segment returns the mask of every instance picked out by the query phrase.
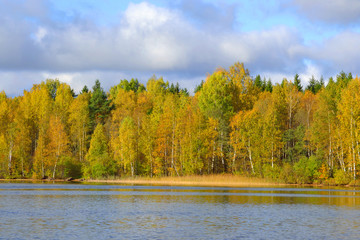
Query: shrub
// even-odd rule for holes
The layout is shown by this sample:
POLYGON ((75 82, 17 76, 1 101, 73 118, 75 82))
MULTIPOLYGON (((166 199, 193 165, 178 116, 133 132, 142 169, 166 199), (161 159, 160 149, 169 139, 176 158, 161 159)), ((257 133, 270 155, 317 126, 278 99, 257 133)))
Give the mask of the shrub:
POLYGON ((70 178, 68 177, 77 178, 81 178, 82 174, 81 168, 81 164, 79 163, 74 161, 74 159, 69 158, 65 158, 63 161, 64 171, 64 175, 63 173, 64 178, 70 178))
POLYGON ((291 164, 287 163, 286 162, 283 166, 282 171, 280 171, 279 180, 286 183, 296 183, 296 179, 294 177, 294 170, 291 164))
POLYGON ((303 184, 308 183, 313 183, 314 179, 314 178, 317 174, 317 170, 320 166, 320 162, 315 156, 311 156, 308 158, 304 156, 296 163, 294 164, 294 168, 296 177, 296 181, 303 184))
POLYGON ((340 169, 336 169, 338 170, 335 170, 334 176, 335 182, 337 185, 344 185, 349 184, 351 180, 351 176, 347 173, 344 171, 340 169))
POLYGON ((272 180, 278 181, 279 179, 281 169, 276 165, 275 164, 273 168, 270 164, 267 164, 263 166, 263 172, 264 178, 272 180))

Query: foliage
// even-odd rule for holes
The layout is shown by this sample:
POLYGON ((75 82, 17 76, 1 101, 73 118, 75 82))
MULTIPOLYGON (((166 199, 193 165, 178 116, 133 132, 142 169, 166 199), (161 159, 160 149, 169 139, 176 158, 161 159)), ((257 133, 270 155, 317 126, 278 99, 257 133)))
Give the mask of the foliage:
POLYGON ((108 141, 105 132, 104 126, 102 124, 98 124, 96 127, 91 139, 90 144, 89 150, 86 156, 86 162, 83 166, 83 170, 85 178, 102 178, 114 174, 115 170, 115 166, 113 161, 110 157, 108 146, 108 141))
POLYGON ((318 93, 321 89, 322 88, 323 88, 325 83, 324 82, 323 77, 322 79, 322 76, 320 80, 317 80, 313 77, 315 76, 312 76, 309 81, 309 85, 306 88, 306 90, 308 90, 312 92, 314 94, 318 93))
POLYGON ((298 74, 295 74, 294 79, 294 84, 298 91, 301 92, 303 91, 303 88, 301 84, 301 80, 298 74))
POLYGON ((271 79, 261 78, 259 74, 253 78, 242 63, 237 62, 228 69, 218 69, 197 87, 194 96, 190 96, 185 88, 181 88, 178 83, 170 83, 161 78, 151 77, 145 86, 136 79, 124 80, 105 93, 98 79, 90 92, 86 85, 77 97, 68 84, 50 79, 35 85, 21 96, 12 98, 1 92, 0 97, 0 178, 46 177, 55 178, 75 177, 100 178, 126 176, 166 176, 203 175, 217 173, 250 175, 288 183, 326 183, 347 184, 358 180, 360 165, 360 80, 349 73, 340 72, 335 79, 330 78, 325 87, 325 80, 311 78, 308 86, 302 86, 299 74, 295 75, 293 82, 284 79, 281 84, 272 84, 271 79))
POLYGON ((284 165, 283 165, 279 175, 279 181, 282 182, 290 184, 296 183, 296 179, 295 177, 293 165, 292 165, 289 163, 284 163, 284 165))
POLYGON ((202 88, 204 84, 205 81, 203 79, 199 85, 196 85, 195 90, 194 88, 194 93, 195 93, 199 92, 202 88))
POLYGON ((93 87, 93 92, 91 93, 91 97, 89 101, 89 109, 91 128, 92 129, 98 124, 104 124, 106 120, 109 115, 112 108, 111 104, 111 100, 108 99, 106 94, 101 85, 99 80, 96 80, 95 84, 93 87))
POLYGON ((299 183, 312 183, 314 179, 317 175, 320 164, 321 163, 319 159, 318 159, 314 156, 312 156, 308 158, 304 156, 303 155, 298 162, 294 164, 294 169, 298 184, 299 183))
POLYGON ((344 185, 349 184, 351 180, 351 176, 346 172, 342 171, 341 169, 337 169, 334 174, 334 179, 336 184, 340 185, 344 185))

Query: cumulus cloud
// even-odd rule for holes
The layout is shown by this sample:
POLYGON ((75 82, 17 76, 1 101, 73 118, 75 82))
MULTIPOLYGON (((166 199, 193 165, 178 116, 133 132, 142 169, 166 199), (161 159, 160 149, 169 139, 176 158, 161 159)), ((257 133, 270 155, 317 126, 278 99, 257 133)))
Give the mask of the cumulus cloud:
MULTIPOLYGON (((260 31, 255 31, 247 33, 239 34, 228 37, 223 43, 224 52, 227 54, 229 60, 235 61, 236 59, 240 59, 246 63, 249 68, 257 72, 260 71, 269 71, 273 70, 280 71, 285 73, 289 72, 293 72, 297 69, 303 67, 301 60, 301 56, 297 50, 301 43, 301 39, 297 33, 285 27, 279 27, 268 30, 260 31)), ((227 65, 232 64, 229 61, 227 65)))
POLYGON ((141 72, 137 73, 125 73, 117 71, 94 71, 72 72, 61 72, 39 71, 0 71, 0 91, 5 90, 6 94, 10 96, 15 96, 22 95, 24 90, 30 90, 33 84, 38 84, 47 79, 58 79, 62 82, 69 84, 74 91, 78 93, 82 90, 85 85, 90 89, 94 86, 96 79, 101 80, 101 85, 105 90, 109 90, 113 86, 120 83, 120 80, 125 79, 129 79, 134 78, 134 75, 136 75, 140 82, 146 82, 151 76, 142 74, 141 72))
POLYGON ((34 84, 39 83, 42 81, 40 80, 45 80, 40 72, 26 71, 0 71, 0 91, 5 91, 8 96, 15 96, 22 95, 24 90, 29 90, 32 86, 34 84))
POLYGON ((285 28, 275 29, 263 32, 254 32, 241 34, 233 32, 221 32, 215 33, 197 28, 178 11, 156 6, 144 2, 137 4, 130 3, 121 20, 117 25, 103 28, 93 23, 79 21, 65 24, 59 23, 57 27, 45 23, 32 28, 32 32, 20 30, 15 32, 5 28, 4 33, 10 34, 20 42, 10 40, 2 44, 7 49, 12 47, 18 49, 22 45, 29 46, 21 52, 35 52, 32 61, 25 62, 20 59, 21 53, 12 50, 13 55, 18 56, 11 63, 14 69, 26 67, 36 70, 65 71, 119 70, 174 72, 187 70, 198 73, 211 70, 220 65, 228 65, 239 59, 252 65, 262 55, 273 50, 259 62, 259 67, 271 68, 280 66, 286 61, 292 58, 290 48, 293 40, 297 41, 294 33, 285 28), (16 36, 17 32, 21 32, 20 36, 16 36))
POLYGON ((360 1, 356 0, 332 0, 328 1, 318 0, 294 0, 293 3, 297 8, 299 12, 303 14, 308 18, 314 20, 319 20, 324 22, 340 24, 359 23, 360 21, 360 1))
POLYGON ((244 32, 232 30, 232 26, 235 22, 234 11, 235 5, 218 6, 208 2, 198 1, 192 5, 186 0, 181 1, 179 6, 175 8, 157 6, 148 2, 130 3, 115 23, 107 25, 97 24, 95 20, 82 16, 75 16, 61 22, 56 14, 64 14, 54 11, 49 1, 34 1, 33 9, 27 10, 28 0, 15 5, 10 1, 5 1, 8 11, 0 10, 0 89, 7 90, 21 86, 28 88, 29 84, 49 78, 58 78, 69 83, 78 91, 86 84, 90 87, 95 79, 100 79, 105 87, 109 87, 123 78, 137 77, 144 82, 154 74, 164 77, 173 82, 182 82, 184 87, 193 88, 207 73, 211 73, 217 67, 227 67, 238 61, 243 62, 253 75, 264 73, 277 78, 281 81, 279 74, 286 76, 296 73, 306 73, 311 69, 303 59, 312 59, 315 66, 322 70, 330 70, 336 65, 352 71, 359 67, 357 54, 360 50, 356 43, 360 40, 359 34, 352 32, 345 32, 325 41, 323 45, 305 45, 300 31, 283 25, 277 25, 267 29, 244 32), (23 80, 15 80, 16 75, 23 80), (52 19, 49 15, 55 15, 52 19))
POLYGON ((321 67, 315 64, 312 61, 306 60, 305 61, 306 68, 305 71, 300 73, 299 76, 302 81, 302 82, 303 85, 307 85, 312 77, 313 77, 316 79, 320 79, 322 75, 322 71, 321 67))
POLYGON ((349 31, 345 31, 325 40, 320 44, 307 47, 308 48, 303 48, 305 52, 304 54, 315 64, 322 67, 322 71, 326 73, 330 76, 335 74, 342 70, 346 72, 352 72, 353 74, 357 74, 360 68, 360 48, 359 44, 360 38, 360 33, 349 31))
MULTIPOLYGON (((313 61, 304 60, 304 67, 300 70, 296 72, 299 76, 301 81, 302 86, 304 87, 308 85, 310 79, 311 79, 313 75, 315 79, 319 79, 322 75, 322 70, 320 66, 312 62, 313 61)), ((281 83, 284 78, 290 81, 294 81, 295 73, 295 72, 288 73, 284 72, 274 71, 270 71, 266 72, 262 72, 261 76, 266 78, 267 80, 271 79, 272 83, 281 83)))
POLYGON ((187 0, 181 0, 179 6, 179 7, 183 13, 191 19, 192 19, 194 23, 206 29, 214 32, 219 31, 230 30, 233 26, 235 20, 236 10, 239 6, 235 3, 227 4, 223 1, 217 4, 216 2, 210 2, 187 0))

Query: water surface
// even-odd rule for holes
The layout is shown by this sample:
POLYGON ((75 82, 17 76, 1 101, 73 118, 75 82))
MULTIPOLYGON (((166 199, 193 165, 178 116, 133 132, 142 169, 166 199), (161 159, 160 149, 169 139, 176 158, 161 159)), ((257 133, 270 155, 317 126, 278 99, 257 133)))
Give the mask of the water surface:
POLYGON ((257 188, 188 187, 170 186, 139 186, 117 185, 73 184, 1 183, 0 188, 0 239, 354 239, 360 239, 360 190, 354 189, 298 188, 269 187, 257 188))

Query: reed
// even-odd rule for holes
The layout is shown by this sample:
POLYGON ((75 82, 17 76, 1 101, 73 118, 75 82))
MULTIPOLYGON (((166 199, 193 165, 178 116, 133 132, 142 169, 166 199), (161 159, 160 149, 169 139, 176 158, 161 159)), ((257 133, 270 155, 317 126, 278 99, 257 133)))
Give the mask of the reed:
POLYGON ((128 177, 127 178, 107 179, 85 180, 85 182, 94 183, 135 184, 172 185, 200 186, 226 186, 230 187, 243 186, 258 186, 281 185, 278 183, 272 182, 268 180, 261 178, 241 176, 236 175, 224 174, 220 174, 218 175, 209 175, 179 176, 157 177, 152 178, 148 177, 136 177, 132 178, 128 177))

